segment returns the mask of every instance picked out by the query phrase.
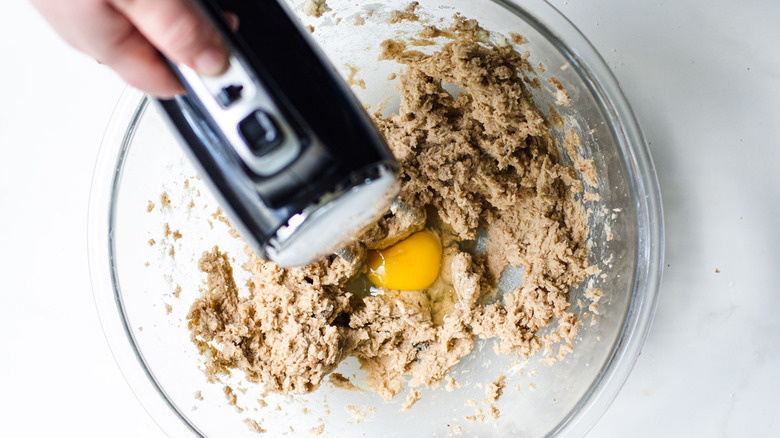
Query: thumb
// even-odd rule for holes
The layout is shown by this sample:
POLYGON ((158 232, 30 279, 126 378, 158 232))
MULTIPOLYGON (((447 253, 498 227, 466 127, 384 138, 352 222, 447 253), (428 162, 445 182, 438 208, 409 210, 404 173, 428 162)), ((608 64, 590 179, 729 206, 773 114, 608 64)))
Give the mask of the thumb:
POLYGON ((217 75, 223 73, 228 64, 228 53, 218 33, 202 13, 187 0, 109 0, 113 5, 130 20, 141 33, 159 50, 173 62, 187 65, 204 75, 217 75))

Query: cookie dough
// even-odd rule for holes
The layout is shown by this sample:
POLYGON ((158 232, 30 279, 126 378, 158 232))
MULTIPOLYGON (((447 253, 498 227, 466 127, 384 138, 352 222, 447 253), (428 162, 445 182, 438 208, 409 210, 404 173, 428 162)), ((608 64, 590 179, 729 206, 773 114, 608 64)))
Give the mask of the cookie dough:
MULTIPOLYGON (((401 165, 402 190, 390 213, 345 250, 320 262, 301 268, 283 269, 250 253, 244 268, 252 275, 240 294, 228 256, 217 248, 204 254, 199 266, 208 276, 202 296, 190 307, 189 322, 193 341, 200 345, 210 377, 236 369, 244 371, 248 380, 263 383, 270 391, 303 393, 315 390, 345 357, 356 356, 369 375, 367 385, 388 400, 404 389, 403 378, 410 375, 409 387, 438 386, 452 366, 471 351, 477 337, 497 339, 499 352, 528 356, 559 342, 561 355, 569 351, 580 323, 568 304, 568 291, 595 271, 588 263, 588 225, 582 204, 574 196, 584 188, 576 169, 561 162, 550 125, 535 105, 521 73, 531 67, 512 46, 484 44, 486 32, 473 21, 461 18, 449 29, 426 28, 431 37, 443 35, 451 41, 430 56, 408 48, 402 41, 385 41, 381 58, 405 64, 405 71, 399 76, 400 112, 385 118, 375 113, 374 119, 401 165), (358 287, 367 250, 386 246, 425 226, 438 228, 445 246, 438 287, 418 292, 387 291, 384 295, 361 294, 358 287), (521 287, 489 300, 506 265, 523 268, 521 287), (483 250, 475 242, 482 233, 488 238, 483 250), (444 88, 446 83, 460 90, 456 96, 444 88), (551 325, 545 336, 538 333, 551 325)), ((590 173, 587 162, 580 161, 577 167, 590 173)), ((593 174, 585 179, 590 186, 597 183, 593 174)))

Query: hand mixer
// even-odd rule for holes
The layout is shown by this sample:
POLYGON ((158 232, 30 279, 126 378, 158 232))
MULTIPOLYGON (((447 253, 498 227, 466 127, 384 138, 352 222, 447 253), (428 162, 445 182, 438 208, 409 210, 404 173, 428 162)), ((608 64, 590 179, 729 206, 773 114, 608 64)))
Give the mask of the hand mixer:
POLYGON ((230 64, 226 72, 218 77, 204 77, 185 65, 170 65, 187 90, 185 95, 159 102, 190 156, 236 229, 259 255, 284 267, 308 264, 340 249, 386 213, 399 189, 397 178, 398 165, 384 141, 359 102, 281 0, 199 0, 192 2, 201 9, 221 35, 230 53, 230 64), (236 14, 241 22, 237 30, 231 30, 223 18, 226 11, 236 14))

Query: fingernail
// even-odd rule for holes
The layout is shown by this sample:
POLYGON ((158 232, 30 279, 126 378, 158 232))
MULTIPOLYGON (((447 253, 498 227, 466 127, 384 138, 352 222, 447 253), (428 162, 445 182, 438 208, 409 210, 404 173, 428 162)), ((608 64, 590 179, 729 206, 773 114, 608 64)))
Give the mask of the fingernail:
POLYGON ((222 74, 227 67, 227 58, 225 52, 215 47, 204 50, 199 56, 197 56, 194 62, 194 69, 203 75, 214 76, 222 74))

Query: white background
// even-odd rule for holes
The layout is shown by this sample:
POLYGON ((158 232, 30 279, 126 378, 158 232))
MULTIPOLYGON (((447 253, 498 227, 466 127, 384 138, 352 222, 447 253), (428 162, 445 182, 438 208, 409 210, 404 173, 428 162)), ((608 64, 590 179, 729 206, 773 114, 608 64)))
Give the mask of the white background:
MULTIPOLYGON (((761 0, 744 1, 554 0, 554 4, 580 28, 612 66, 643 127, 657 167, 663 194, 666 225, 666 269, 655 321, 641 355, 624 388, 589 437, 724 436, 780 436, 780 321, 776 311, 780 297, 775 283, 780 260, 780 2, 761 0)), ((0 436, 63 436, 164 437, 134 397, 115 364, 102 333, 92 299, 87 262, 86 221, 91 174, 104 128, 124 86, 111 72, 64 45, 23 0, 6 0, 0 13, 0 436)))

